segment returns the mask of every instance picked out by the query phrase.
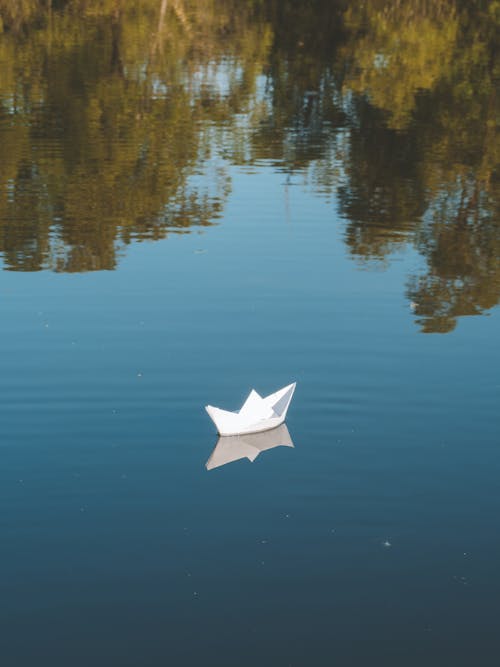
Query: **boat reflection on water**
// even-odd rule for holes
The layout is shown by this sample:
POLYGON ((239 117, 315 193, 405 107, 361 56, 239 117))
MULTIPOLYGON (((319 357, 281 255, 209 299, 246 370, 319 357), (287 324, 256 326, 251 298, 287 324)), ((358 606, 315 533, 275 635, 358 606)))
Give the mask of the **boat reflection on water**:
POLYGON ((278 427, 267 431, 251 434, 228 436, 220 436, 212 453, 206 464, 207 471, 246 457, 253 462, 261 452, 280 446, 290 447, 294 447, 287 425, 283 424, 278 427))

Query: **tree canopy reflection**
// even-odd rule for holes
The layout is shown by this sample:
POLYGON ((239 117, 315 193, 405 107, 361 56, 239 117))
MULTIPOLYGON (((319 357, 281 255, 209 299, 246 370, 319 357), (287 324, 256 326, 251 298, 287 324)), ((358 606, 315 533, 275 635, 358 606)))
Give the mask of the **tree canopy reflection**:
POLYGON ((345 220, 345 245, 358 261, 383 262, 403 244, 413 244, 426 262, 423 272, 408 279, 407 294, 423 331, 451 331, 460 315, 479 313, 497 304, 500 297, 500 159, 498 82, 500 77, 500 3, 493 1, 369 1, 359 6, 344 1, 307 3, 296 0, 238 3, 234 0, 120 0, 0 0, 2 35, 0 39, 0 250, 9 269, 75 271, 115 268, 120 251, 132 240, 155 239, 217 222, 231 188, 226 166, 265 159, 287 173, 301 172, 318 195, 332 196, 345 220))

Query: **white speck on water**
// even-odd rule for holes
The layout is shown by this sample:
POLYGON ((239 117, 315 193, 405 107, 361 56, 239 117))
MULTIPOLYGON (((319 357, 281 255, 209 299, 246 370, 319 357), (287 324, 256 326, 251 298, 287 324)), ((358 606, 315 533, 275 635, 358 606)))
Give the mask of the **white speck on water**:
POLYGON ((137 373, 137 377, 140 377, 138 378, 142 377, 142 372, 138 372, 140 373, 137 373))
POLYGON ((389 548, 393 545, 387 540, 383 542, 383 545, 385 548, 389 548))

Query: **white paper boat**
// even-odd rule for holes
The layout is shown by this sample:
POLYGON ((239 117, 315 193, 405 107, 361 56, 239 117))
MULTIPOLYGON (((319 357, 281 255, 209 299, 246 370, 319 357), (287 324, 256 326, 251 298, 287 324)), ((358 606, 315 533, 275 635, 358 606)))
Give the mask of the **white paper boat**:
POLYGON ((232 412, 211 406, 206 406, 207 411, 221 436, 254 433, 271 429, 281 425, 285 420, 288 408, 297 383, 293 383, 264 398, 259 395, 256 391, 252 390, 241 409, 237 412, 232 412))
POLYGON ((207 470, 219 467, 246 457, 253 462, 261 452, 280 446, 294 447, 291 437, 286 425, 284 424, 274 429, 263 432, 243 435, 223 436, 219 437, 216 445, 206 465, 207 470))

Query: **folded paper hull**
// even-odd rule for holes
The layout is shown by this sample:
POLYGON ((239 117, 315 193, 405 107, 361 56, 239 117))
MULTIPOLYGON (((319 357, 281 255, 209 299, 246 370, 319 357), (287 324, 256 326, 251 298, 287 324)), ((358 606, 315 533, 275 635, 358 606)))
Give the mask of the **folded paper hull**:
POLYGON ((295 389, 295 382, 264 398, 253 389, 239 412, 231 412, 211 406, 206 406, 206 410, 214 423, 220 435, 224 436, 231 435, 239 435, 262 432, 275 428, 284 422, 295 389))
POLYGON ((216 415, 212 415, 209 409, 212 406, 207 406, 207 411, 216 425, 219 435, 224 436, 237 435, 241 435, 261 432, 273 429, 278 426, 284 423, 285 417, 263 420, 247 426, 235 426, 225 425, 219 421, 216 421, 217 417, 216 415))

